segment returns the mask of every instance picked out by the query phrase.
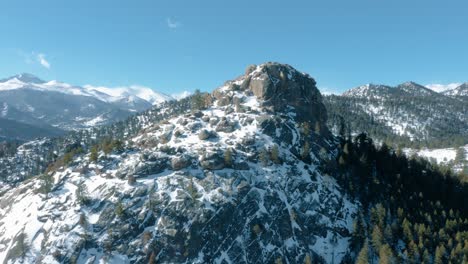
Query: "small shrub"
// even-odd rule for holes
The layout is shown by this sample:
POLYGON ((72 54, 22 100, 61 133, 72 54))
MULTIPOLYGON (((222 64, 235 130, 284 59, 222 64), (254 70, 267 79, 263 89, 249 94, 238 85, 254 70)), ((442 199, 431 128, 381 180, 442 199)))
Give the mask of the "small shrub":
POLYGON ((128 177, 127 181, 129 185, 134 185, 136 183, 136 179, 134 175, 128 175, 127 179, 128 177))

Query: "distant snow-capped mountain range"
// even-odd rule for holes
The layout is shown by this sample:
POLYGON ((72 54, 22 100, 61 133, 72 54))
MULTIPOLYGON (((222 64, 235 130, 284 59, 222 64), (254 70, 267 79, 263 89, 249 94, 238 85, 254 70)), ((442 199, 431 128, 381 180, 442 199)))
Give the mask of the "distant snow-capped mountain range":
MULTIPOLYGON (((426 94, 430 94, 430 91, 441 94, 449 96, 468 96, 468 82, 464 83, 452 83, 444 85, 442 84, 433 84, 423 85, 413 82, 409 81, 401 84, 394 87, 388 85, 380 84, 375 84, 371 83, 347 90, 341 94, 343 95, 352 96, 369 89, 375 90, 381 89, 380 93, 381 92, 386 90, 388 91, 394 88, 398 88, 394 92, 399 89, 410 89, 407 91, 411 93, 411 88, 413 91, 425 92, 426 94)), ((325 93, 326 94, 336 94, 334 93, 325 93)))
POLYGON ((6 124, 0 127, 0 139, 28 140, 37 136, 43 136, 45 131, 50 131, 53 136, 68 130, 81 129, 98 125, 102 125, 121 120, 136 112, 143 111, 163 102, 174 100, 172 96, 157 92, 147 87, 137 86, 114 88, 88 85, 81 87, 58 81, 45 81, 31 74, 24 73, 0 80, 0 124, 6 124), (21 129, 17 129, 16 125, 32 127, 27 133, 23 133, 21 129))
POLYGON ((96 98, 104 102, 114 102, 126 99, 127 101, 136 100, 143 100, 152 104, 152 105, 161 103, 170 100, 174 100, 171 96, 160 93, 146 87, 140 86, 136 86, 113 88, 98 86, 86 85, 82 87, 72 85, 54 80, 46 82, 33 75, 27 73, 23 73, 6 79, 0 80, 0 92, 19 89, 30 89, 40 91, 58 92, 71 95, 88 96, 96 98))

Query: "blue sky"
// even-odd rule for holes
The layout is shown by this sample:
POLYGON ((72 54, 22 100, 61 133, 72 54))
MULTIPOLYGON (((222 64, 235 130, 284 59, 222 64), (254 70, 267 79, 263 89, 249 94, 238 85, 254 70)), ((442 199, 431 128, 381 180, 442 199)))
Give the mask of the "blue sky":
POLYGON ((209 91, 244 72, 246 65, 272 61, 287 63, 313 76, 322 89, 340 91, 367 83, 395 84, 410 80, 425 84, 463 82, 468 81, 468 21, 466 17, 468 6, 467 1, 395 0, 259 1, 178 1, 107 1, 20 0, 0 2, 0 78, 27 71, 46 79, 54 79, 78 85, 88 84, 110 86, 144 85, 169 94, 198 89, 209 91))

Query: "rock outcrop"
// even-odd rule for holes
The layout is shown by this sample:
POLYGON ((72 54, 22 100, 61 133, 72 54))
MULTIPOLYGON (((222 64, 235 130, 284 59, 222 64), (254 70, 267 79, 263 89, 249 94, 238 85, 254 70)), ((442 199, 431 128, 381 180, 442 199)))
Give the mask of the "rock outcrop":
MULTIPOLYGON (((271 62, 256 66, 251 64, 247 69, 245 74, 227 85, 227 90, 249 90, 262 102, 263 106, 269 108, 271 112, 278 113, 282 113, 292 111, 296 114, 295 120, 299 122, 326 122, 327 117, 325 107, 322 102, 322 97, 316 86, 315 80, 307 74, 298 71, 289 65, 271 62)), ((222 92, 224 90, 216 90, 213 94, 221 102, 221 105, 226 105, 233 100, 222 92)))

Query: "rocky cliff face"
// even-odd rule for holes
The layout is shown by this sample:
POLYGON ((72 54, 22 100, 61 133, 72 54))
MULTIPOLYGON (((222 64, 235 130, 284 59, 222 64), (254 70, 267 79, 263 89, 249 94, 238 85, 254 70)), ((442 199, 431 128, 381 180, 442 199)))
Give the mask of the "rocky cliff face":
MULTIPOLYGON (((228 90, 232 90, 251 91, 261 102, 263 107, 267 110, 273 113, 283 113, 293 110, 296 114, 294 119, 298 122, 313 122, 318 121, 323 123, 326 119, 326 111, 322 101, 322 97, 316 86, 315 80, 307 74, 301 73, 288 65, 270 62, 258 66, 252 65, 247 68, 245 74, 229 84, 228 90)), ((226 86, 215 91, 215 95, 226 90, 226 86)))
POLYGON ((93 161, 89 154, 80 155, 68 166, 51 173, 53 185, 45 195, 46 177, 36 178, 6 192, 0 199, 0 259, 7 263, 31 262, 40 260, 50 263, 98 263, 103 260, 115 263, 233 263, 301 263, 305 261, 316 263, 339 263, 348 250, 349 238, 356 205, 340 192, 340 188, 332 177, 322 172, 323 165, 332 161, 336 152, 334 140, 325 125, 326 113, 313 79, 287 65, 269 63, 249 68, 245 75, 227 83, 204 98, 205 106, 201 109, 170 117, 161 122, 148 125, 136 136, 127 141, 125 150, 106 155, 101 152, 98 161, 93 161))

